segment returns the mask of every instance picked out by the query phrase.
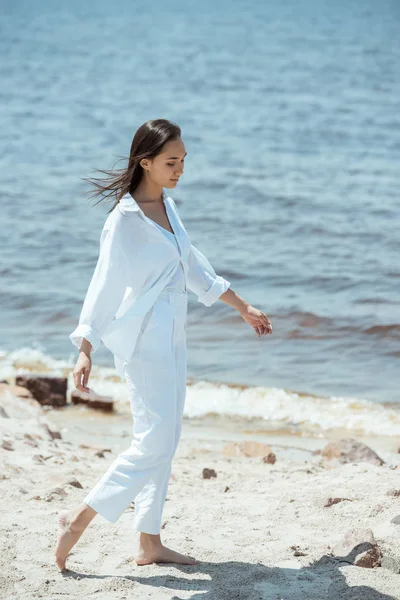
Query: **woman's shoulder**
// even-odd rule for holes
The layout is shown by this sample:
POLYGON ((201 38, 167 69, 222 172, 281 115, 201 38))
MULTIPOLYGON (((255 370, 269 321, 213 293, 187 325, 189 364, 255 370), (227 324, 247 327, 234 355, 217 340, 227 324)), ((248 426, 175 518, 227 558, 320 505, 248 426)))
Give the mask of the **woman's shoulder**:
POLYGON ((107 216, 104 223, 104 227, 123 227, 124 225, 129 223, 131 227, 138 223, 138 217, 137 213, 130 210, 126 210, 124 206, 119 202, 107 216))
POLYGON ((135 238, 136 236, 131 234, 136 230, 135 220, 127 219, 120 212, 117 205, 106 217, 104 221, 101 233, 101 236, 103 236, 107 233, 112 235, 112 237, 118 239, 123 240, 126 238, 135 238))
POLYGON ((131 212, 127 213, 119 210, 119 205, 117 205, 107 216, 104 222, 103 228, 103 232, 109 231, 113 237, 121 243, 132 248, 141 246, 147 242, 148 234, 145 223, 140 217, 137 212, 131 212))

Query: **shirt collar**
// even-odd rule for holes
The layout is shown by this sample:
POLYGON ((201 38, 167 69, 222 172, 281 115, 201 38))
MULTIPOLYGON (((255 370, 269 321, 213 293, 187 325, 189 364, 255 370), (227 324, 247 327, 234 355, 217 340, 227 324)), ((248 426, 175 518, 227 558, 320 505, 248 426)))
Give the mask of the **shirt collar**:
MULTIPOLYGON (((136 201, 131 195, 128 191, 120 200, 119 203, 124 210, 135 211, 140 211, 142 214, 143 212, 142 210, 136 201)), ((165 205, 167 198, 167 196, 164 190, 162 192, 162 199, 165 205)))

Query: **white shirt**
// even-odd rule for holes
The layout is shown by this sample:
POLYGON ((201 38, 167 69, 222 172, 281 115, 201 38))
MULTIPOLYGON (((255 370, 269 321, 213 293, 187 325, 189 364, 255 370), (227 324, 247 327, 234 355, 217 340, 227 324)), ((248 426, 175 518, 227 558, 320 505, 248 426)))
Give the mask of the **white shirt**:
POLYGON ((210 307, 230 286, 230 282, 216 274, 208 259, 192 244, 178 213, 175 202, 163 192, 163 200, 169 220, 176 237, 176 244, 162 233, 154 221, 146 216, 129 192, 121 198, 119 203, 107 217, 101 233, 99 256, 82 306, 78 326, 68 337, 78 349, 84 337, 92 344, 92 352, 96 351, 101 341, 116 356, 124 361, 129 361, 133 353, 143 319, 178 268, 182 267, 186 280, 186 288, 196 294, 199 302, 210 307))
MULTIPOLYGON (((181 261, 178 267, 174 274, 171 278, 167 284, 164 289, 174 291, 186 291, 186 278, 181 261)), ((155 223, 162 233, 175 244, 179 252, 179 246, 177 242, 175 234, 161 226, 157 223, 155 223)))

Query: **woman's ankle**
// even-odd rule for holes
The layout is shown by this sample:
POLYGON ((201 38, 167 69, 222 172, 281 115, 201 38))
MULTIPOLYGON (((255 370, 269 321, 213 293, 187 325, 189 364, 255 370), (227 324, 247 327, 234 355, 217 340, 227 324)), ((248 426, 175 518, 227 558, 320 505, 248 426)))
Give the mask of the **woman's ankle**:
POLYGON ((142 547, 151 547, 158 546, 162 545, 161 541, 160 534, 151 534, 144 532, 140 532, 140 536, 139 540, 142 547))
POLYGON ((86 527, 96 515, 98 513, 85 503, 81 503, 81 504, 74 508, 71 512, 72 513, 71 520, 71 526, 79 528, 83 526, 86 527))

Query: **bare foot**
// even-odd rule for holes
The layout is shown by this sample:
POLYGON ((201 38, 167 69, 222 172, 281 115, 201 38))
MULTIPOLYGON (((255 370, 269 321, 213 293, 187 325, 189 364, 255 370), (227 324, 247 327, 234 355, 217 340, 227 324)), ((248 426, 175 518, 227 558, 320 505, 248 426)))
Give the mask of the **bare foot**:
POLYGON ((61 571, 66 568, 66 560, 71 548, 75 545, 90 522, 97 513, 96 511, 84 503, 77 507, 71 510, 66 510, 59 513, 59 520, 58 520, 60 532, 55 552, 56 562, 61 571))
POLYGON ((191 564, 199 564, 199 562, 193 557, 181 554, 161 544, 154 547, 148 547, 144 548, 140 544, 135 560, 138 565, 144 565, 154 563, 168 563, 191 564))

